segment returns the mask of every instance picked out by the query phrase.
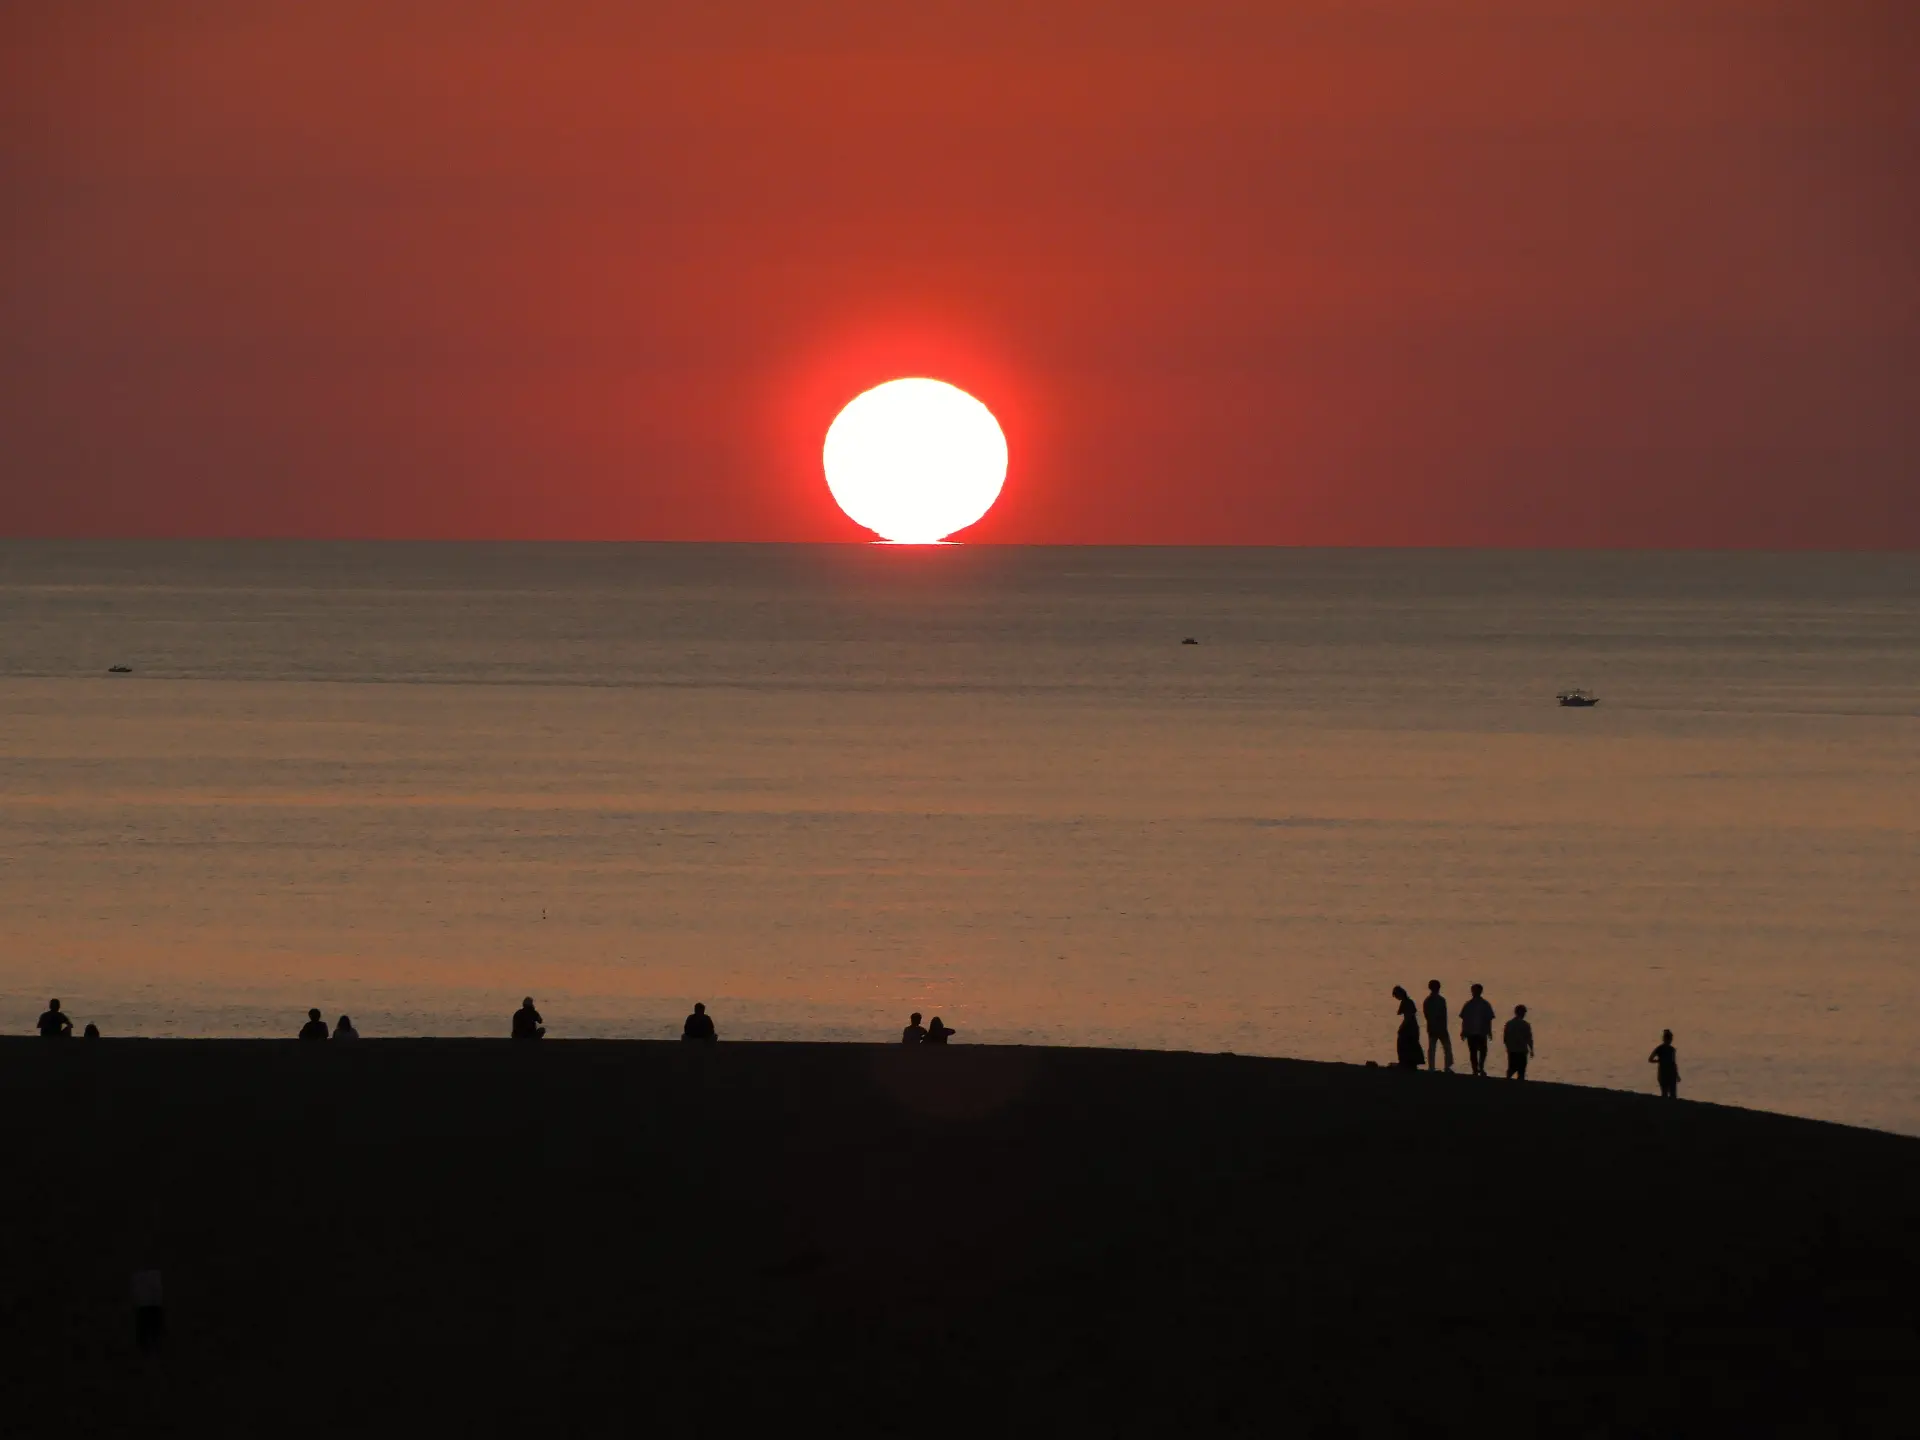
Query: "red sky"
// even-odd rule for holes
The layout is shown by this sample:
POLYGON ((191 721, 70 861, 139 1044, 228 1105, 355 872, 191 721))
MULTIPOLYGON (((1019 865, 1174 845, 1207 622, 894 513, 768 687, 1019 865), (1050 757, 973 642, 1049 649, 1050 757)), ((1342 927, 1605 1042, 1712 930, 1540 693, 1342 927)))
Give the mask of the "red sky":
POLYGON ((1920 547, 1920 4, 1905 0, 566 0, 11 0, 0 8, 0 534, 856 539, 819 478, 818 441, 840 402, 894 374, 931 373, 972 389, 1002 417, 1014 454, 1006 495, 968 538, 1010 542, 1920 547))

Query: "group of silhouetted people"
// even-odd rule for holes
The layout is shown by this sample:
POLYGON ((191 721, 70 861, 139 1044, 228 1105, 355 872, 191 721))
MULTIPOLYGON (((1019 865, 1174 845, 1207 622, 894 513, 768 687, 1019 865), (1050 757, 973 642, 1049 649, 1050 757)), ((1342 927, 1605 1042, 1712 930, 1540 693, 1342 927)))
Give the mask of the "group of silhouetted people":
MULTIPOLYGON (((311 1008, 297 1038, 304 1042, 359 1040, 359 1033, 348 1015, 342 1014, 330 1031, 319 1008, 311 1008)), ((902 1035, 903 1044, 945 1045, 956 1032, 936 1016, 923 1028, 921 1014, 915 1011, 902 1035)), ((544 1020, 530 995, 512 1017, 509 1036, 515 1040, 539 1040, 547 1034, 544 1020)), ((704 1003, 696 1003, 683 1024, 681 1039, 688 1042, 717 1043, 717 1028, 704 1003)), ((73 1025, 57 998, 50 1000, 48 1009, 38 1020, 38 1030, 42 1037, 59 1039, 71 1037, 73 1025)), ((99 1038, 99 1029, 90 1022, 85 1028, 85 1038, 99 1038)))
MULTIPOLYGON (((1448 1030, 1449 1010, 1439 980, 1430 980, 1427 995, 1418 1007, 1402 986, 1391 989, 1401 1018, 1396 1042, 1397 1065, 1404 1070, 1437 1070, 1443 1057, 1445 1072, 1454 1070, 1452 1046, 1448 1030), (1426 1046, 1421 1044, 1424 1025, 1426 1046)), ((1471 985, 1471 998, 1459 1009, 1460 1035, 1465 1042, 1473 1075, 1484 1077, 1496 1012, 1483 995, 1483 985, 1471 985)), ((1506 1078, 1524 1080, 1534 1051, 1534 1036, 1526 1005, 1518 1005, 1501 1032, 1507 1056, 1506 1078)), ((1648 1058, 1657 1066, 1661 1096, 1676 1099, 1679 1076, 1672 1031, 1663 1031, 1663 1042, 1648 1058)))
MULTIPOLYGON (((1397 1065, 1406 1070, 1439 1069, 1442 1057, 1447 1073, 1455 1069, 1448 1027, 1449 1011, 1439 980, 1431 980, 1428 994, 1418 1008, 1403 987, 1392 987, 1401 1019, 1397 1040, 1397 1065), (1426 1041, 1424 1050, 1421 1043, 1423 1022, 1426 1041)), ((1484 1077, 1495 1017, 1493 1005, 1484 999, 1482 984, 1471 985, 1471 997, 1461 1008, 1459 1019, 1472 1074, 1484 1077)), ((1534 1053, 1532 1028, 1527 1019, 1527 1007, 1519 1004, 1501 1034, 1508 1057, 1506 1078, 1525 1080, 1528 1061, 1534 1053)))
MULTIPOLYGON (((1439 980, 1430 980, 1427 995, 1418 1007, 1403 986, 1392 987, 1400 1018, 1396 1049, 1398 1067, 1407 1070, 1455 1069, 1449 1028, 1449 1008, 1439 980)), ((1496 1015, 1480 984, 1471 985, 1471 997, 1461 1008, 1458 1017, 1473 1076, 1486 1076, 1488 1055, 1496 1015)), ((1524 1080, 1535 1048, 1526 1005, 1518 1005, 1501 1032, 1507 1059, 1506 1078, 1524 1080)), ((1647 1062, 1656 1065, 1661 1097, 1676 1098, 1680 1079, 1672 1030, 1665 1030, 1647 1062)), ((312 1008, 298 1038, 302 1041, 354 1041, 360 1037, 349 1016, 341 1014, 330 1032, 319 1008, 312 1008)), ((905 1045, 945 1045, 955 1033, 936 1015, 923 1027, 921 1014, 914 1011, 900 1038, 905 1045)), ((546 1035, 544 1020, 529 995, 512 1017, 510 1033, 514 1040, 539 1040, 546 1035)), ((718 1032, 703 1003, 696 1003, 682 1025, 682 1041, 715 1044, 718 1032)), ((55 997, 36 1023, 41 1038, 70 1039, 74 1024, 55 997)), ((90 1022, 84 1028, 83 1039, 99 1039, 98 1027, 90 1022)))
POLYGON ((300 1031, 298 1037, 302 1041, 354 1041, 360 1038, 348 1015, 341 1015, 331 1033, 318 1008, 309 1009, 307 1022, 300 1031))
POLYGON ((921 1023, 922 1017, 919 1012, 914 1012, 902 1033, 902 1043, 910 1046, 924 1044, 945 1045, 956 1031, 944 1025, 940 1017, 935 1015, 924 1028, 921 1023))
MULTIPOLYGON (((533 997, 523 997, 522 1007, 513 1015, 510 1034, 514 1040, 536 1040, 544 1038, 546 1030, 543 1018, 535 1006, 533 997)), ((683 1041, 712 1043, 717 1041, 717 1029, 704 1004, 697 1002, 683 1023, 681 1037, 683 1041)))
MULTIPOLYGON (((298 1038, 303 1041, 356 1040, 360 1037, 348 1016, 341 1015, 331 1034, 319 1008, 309 1009, 307 1022, 300 1031, 298 1038)), ((515 1040, 540 1040, 547 1034, 544 1020, 531 996, 526 996, 510 1021, 510 1037, 515 1040)), ((682 1040, 711 1043, 717 1041, 717 1030, 703 1003, 696 1003, 683 1024, 682 1040)), ((54 1000, 49 1015, 66 1024, 65 1016, 59 1013, 59 1002, 54 1000)), ((41 1034, 49 1034, 49 1018, 43 1015, 41 1022, 41 1034)), ((90 1025, 89 1033, 97 1034, 90 1025)))
MULTIPOLYGON (((37 1029, 40 1036, 47 1039, 67 1039, 72 1037, 73 1028, 71 1019, 62 1009, 61 1001, 57 998, 49 999, 49 1007, 37 1020, 37 1029)), ((82 1039, 100 1039, 100 1031, 94 1023, 89 1022, 84 1028, 82 1039)))

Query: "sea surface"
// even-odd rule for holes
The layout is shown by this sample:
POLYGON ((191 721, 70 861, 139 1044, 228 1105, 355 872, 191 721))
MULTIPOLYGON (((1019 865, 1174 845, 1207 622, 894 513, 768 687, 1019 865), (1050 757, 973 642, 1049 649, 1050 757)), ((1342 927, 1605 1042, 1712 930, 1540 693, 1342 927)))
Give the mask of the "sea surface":
POLYGON ((1920 1134, 1920 557, 931 547, 2 542, 0 555, 0 1032, 27 1031, 49 995, 111 1035, 290 1036, 311 1004, 373 1036, 497 1034, 530 992, 556 1036, 668 1036, 702 999, 728 1039, 893 1039, 910 1011, 938 1014, 967 1041, 1175 1048, 1389 1062, 1396 1028, 1390 987, 1441 979, 1455 1009, 1479 981, 1503 1018, 1524 1002, 1536 1029, 1535 1079, 1650 1090, 1660 1029, 1676 1031, 1684 1095, 1920 1134), (1554 703, 1572 685, 1602 696, 1590 711, 1554 703))

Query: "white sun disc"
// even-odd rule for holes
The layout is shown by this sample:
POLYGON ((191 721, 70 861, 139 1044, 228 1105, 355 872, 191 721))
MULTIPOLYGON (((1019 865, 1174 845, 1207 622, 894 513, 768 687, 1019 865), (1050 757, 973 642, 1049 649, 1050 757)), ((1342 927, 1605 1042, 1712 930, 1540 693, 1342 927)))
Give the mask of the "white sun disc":
POLYGON ((886 540, 902 543, 933 543, 978 521, 992 507, 1004 484, 1009 456, 1005 436, 992 413, 971 395, 943 381, 903 377, 870 389, 847 403, 828 429, 822 449, 827 486, 846 515, 886 540))

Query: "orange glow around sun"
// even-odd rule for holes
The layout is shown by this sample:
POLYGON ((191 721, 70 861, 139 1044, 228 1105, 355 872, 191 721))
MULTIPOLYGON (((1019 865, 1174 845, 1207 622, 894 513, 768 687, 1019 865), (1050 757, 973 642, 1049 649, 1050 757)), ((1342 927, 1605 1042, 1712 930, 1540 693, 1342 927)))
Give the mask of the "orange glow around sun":
POLYGON ((981 519, 999 498, 1007 470, 1009 449, 1001 426, 985 405, 959 388, 932 378, 901 378, 878 386, 849 401, 829 427, 822 450, 828 488, 841 509, 857 523, 894 543, 935 543, 981 519))

